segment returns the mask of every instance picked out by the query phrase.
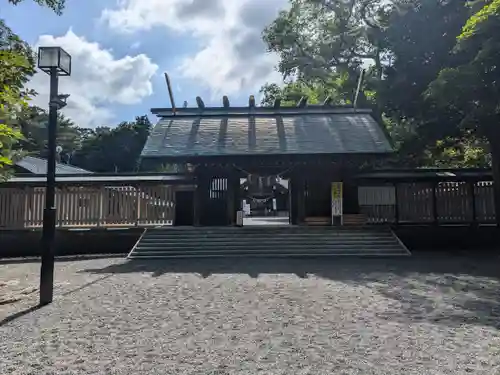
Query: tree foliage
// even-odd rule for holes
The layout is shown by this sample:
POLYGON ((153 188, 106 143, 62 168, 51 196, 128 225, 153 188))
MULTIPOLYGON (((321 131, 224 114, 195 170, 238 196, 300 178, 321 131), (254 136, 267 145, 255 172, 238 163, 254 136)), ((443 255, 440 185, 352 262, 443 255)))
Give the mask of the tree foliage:
POLYGON ((116 127, 112 129, 104 127, 96 129, 87 139, 83 141, 81 147, 76 150, 72 159, 72 164, 96 172, 132 172, 137 170, 139 166, 139 158, 151 128, 151 124, 147 116, 139 116, 132 122, 123 122, 116 127))
MULTIPOLYGON (((47 7, 51 9, 55 12, 60 15, 64 9, 66 0, 32 0, 36 3, 41 6, 43 6, 47 7)), ((8 2, 14 5, 18 5, 26 0, 8 0, 8 2)))
MULTIPOLYGON (((33 91, 24 89, 24 86, 35 72, 35 56, 30 46, 15 34, 6 24, 4 20, 0 19, 0 176, 5 177, 6 166, 11 165, 15 147, 18 142, 23 139, 22 133, 19 126, 28 108, 28 101, 31 96, 35 94, 33 91)), ((64 0, 35 0, 39 5, 47 6, 60 14, 64 6, 64 0)), ((24 0, 8 0, 9 3, 16 5, 24 0)))
POLYGON ((500 212, 500 71, 499 67, 500 57, 500 0, 490 0, 472 3, 473 14, 467 21, 457 39, 455 54, 462 57, 459 64, 443 68, 435 80, 430 84, 427 94, 429 100, 438 104, 440 109, 452 109, 459 115, 459 119, 449 127, 449 131, 465 130, 477 137, 485 138, 488 142, 495 183, 495 200, 496 212, 500 212))
POLYGON ((329 95, 334 99, 332 104, 348 104, 352 102, 361 68, 367 69, 358 105, 375 109, 393 138, 399 151, 398 162, 407 166, 428 165, 485 165, 489 160, 486 153, 482 152, 485 141, 483 136, 458 126, 462 116, 461 109, 453 106, 442 106, 438 102, 447 100, 446 94, 439 98, 432 98, 426 94, 429 87, 443 69, 457 67, 467 58, 464 52, 454 53, 457 38, 470 15, 470 11, 462 0, 395 0, 389 1, 367 0, 290 0, 290 9, 281 13, 271 25, 265 29, 263 36, 270 50, 278 53, 280 57, 278 68, 285 80, 284 85, 266 85, 261 89, 263 105, 270 105, 276 97, 293 99, 286 104, 295 104, 300 96, 309 96, 314 103, 329 95))
POLYGON ((429 85, 444 67, 459 65, 461 57, 452 53, 456 43, 456 38, 467 19, 469 12, 461 0, 438 1, 432 0, 419 0, 410 7, 395 9, 390 14, 388 27, 384 30, 382 42, 390 57, 384 68, 384 78, 378 87, 377 98, 381 109, 387 117, 397 124, 395 128, 398 138, 400 162, 411 166, 426 165, 436 165, 435 160, 448 160, 451 165, 461 165, 460 158, 465 158, 464 150, 469 146, 469 135, 462 132, 455 126, 460 117, 454 108, 437 106, 435 101, 426 99, 425 93, 429 85))
POLYGON ((23 137, 18 129, 18 121, 27 106, 26 98, 22 94, 18 84, 14 84, 18 78, 17 75, 18 70, 26 67, 28 63, 24 57, 14 52, 0 50, 0 151, 0 175, 5 176, 5 167, 12 164, 12 159, 14 155, 13 148, 17 141, 23 137))
MULTIPOLYGON (((24 115, 19 122, 19 126, 24 138, 18 146, 27 153, 41 157, 46 157, 48 126, 49 119, 48 112, 38 107, 34 106, 26 110, 24 115)), ((84 136, 87 130, 79 127, 71 120, 59 112, 57 124, 57 137, 56 144, 62 147, 64 151, 75 150, 81 147, 84 136)))
POLYGON ((268 106, 272 106, 276 99, 281 99, 281 105, 286 106, 296 106, 302 97, 306 97, 309 104, 321 104, 329 97, 331 104, 340 105, 352 104, 357 82, 351 79, 347 73, 339 74, 331 73, 328 77, 324 77, 322 80, 316 79, 301 79, 289 82, 282 87, 274 83, 265 85, 261 88, 260 92, 262 96, 261 105, 268 106))
POLYGON ((377 76, 381 76, 381 65, 384 54, 383 48, 380 44, 380 34, 387 21, 388 1, 377 0, 291 0, 289 10, 283 11, 278 16, 264 31, 264 40, 267 44, 270 51, 278 53, 280 57, 278 69, 286 79, 292 76, 306 79, 327 77, 333 72, 357 71, 366 59, 373 62, 377 76))

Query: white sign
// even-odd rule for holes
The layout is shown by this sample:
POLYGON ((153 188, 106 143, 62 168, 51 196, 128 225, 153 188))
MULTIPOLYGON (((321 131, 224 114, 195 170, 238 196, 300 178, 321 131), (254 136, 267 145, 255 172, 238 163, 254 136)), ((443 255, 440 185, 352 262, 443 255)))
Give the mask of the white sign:
POLYGON ((343 186, 342 182, 334 182, 331 186, 331 204, 332 222, 333 224, 333 218, 336 217, 342 217, 343 211, 343 186))
POLYGON ((342 204, 341 200, 336 200, 332 202, 331 210, 332 208, 332 216, 337 217, 343 216, 342 215, 342 204))

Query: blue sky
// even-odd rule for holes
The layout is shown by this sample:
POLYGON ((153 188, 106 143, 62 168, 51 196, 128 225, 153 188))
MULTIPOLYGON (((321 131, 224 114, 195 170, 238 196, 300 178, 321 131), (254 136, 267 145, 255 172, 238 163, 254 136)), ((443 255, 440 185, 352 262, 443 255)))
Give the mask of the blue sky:
MULTIPOLYGON (((190 106, 195 104, 195 96, 200 95, 207 105, 221 105, 222 95, 228 95, 232 105, 246 105, 250 94, 258 95, 258 88, 266 82, 280 82, 279 74, 275 71, 276 57, 267 53, 260 36, 263 27, 275 18, 279 10, 286 6, 287 0, 69 0, 63 15, 59 16, 29 0, 17 6, 8 5, 6 0, 0 0, 0 15, 15 32, 34 46, 43 45, 60 45, 73 55, 73 75, 68 78, 61 78, 61 92, 71 94, 65 113, 82 126, 113 126, 121 121, 132 120, 136 115, 148 114, 151 107, 168 107, 169 103, 163 72, 167 71, 171 77, 176 103, 179 107, 186 100, 190 106)), ((41 94, 33 102, 43 107, 47 101, 48 77, 38 73, 29 84, 41 94)))

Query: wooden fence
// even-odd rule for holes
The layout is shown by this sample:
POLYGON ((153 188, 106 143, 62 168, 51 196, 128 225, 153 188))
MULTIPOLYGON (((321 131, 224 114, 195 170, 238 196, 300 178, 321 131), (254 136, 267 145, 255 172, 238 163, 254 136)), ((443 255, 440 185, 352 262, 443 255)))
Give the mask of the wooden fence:
MULTIPOLYGON (((62 228, 126 227, 141 226, 172 225, 175 214, 175 193, 173 187, 164 185, 137 187, 125 186, 67 187, 56 190, 57 226, 62 228)), ((45 195, 45 187, 31 187, 29 188, 0 188, 0 229, 34 229, 42 227, 45 195)))
MULTIPOLYGON (((358 188, 358 200, 361 212, 367 219, 368 224, 489 224, 495 223, 493 182, 489 181, 479 182, 443 182, 435 183, 420 182, 373 186, 362 186, 358 188)), ((59 188, 56 193, 57 223, 58 228, 141 227, 167 225, 172 225, 175 218, 175 187, 167 185, 149 185, 145 186, 70 186, 59 188)), ((0 192, 0 230, 38 229, 42 228, 45 192, 44 187, 1 187, 0 192)))
POLYGON ((495 223, 495 215, 493 185, 493 181, 482 181, 478 182, 444 182, 434 183, 430 182, 404 183, 382 186, 366 186, 358 188, 358 199, 361 211, 367 218, 368 224, 429 224, 433 223, 444 224, 465 224, 469 223, 490 224, 495 223))

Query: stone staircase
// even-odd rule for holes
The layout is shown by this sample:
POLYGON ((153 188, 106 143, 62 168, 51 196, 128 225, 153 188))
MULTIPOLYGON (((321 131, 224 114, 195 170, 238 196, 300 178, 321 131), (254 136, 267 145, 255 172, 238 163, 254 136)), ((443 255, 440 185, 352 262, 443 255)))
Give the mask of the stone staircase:
POLYGON ((219 227, 215 228, 201 227, 196 228, 166 227, 146 229, 128 256, 128 258, 169 258, 226 257, 237 256, 242 257, 257 256, 261 257, 324 256, 407 256, 411 253, 389 228, 344 228, 322 227, 269 227, 219 227))

